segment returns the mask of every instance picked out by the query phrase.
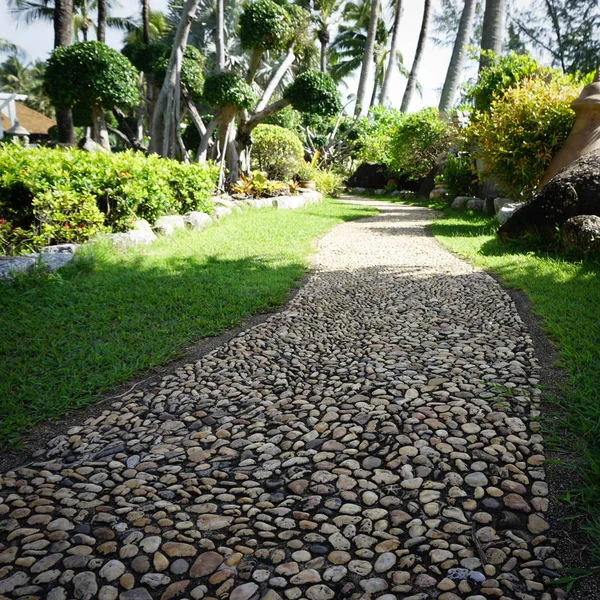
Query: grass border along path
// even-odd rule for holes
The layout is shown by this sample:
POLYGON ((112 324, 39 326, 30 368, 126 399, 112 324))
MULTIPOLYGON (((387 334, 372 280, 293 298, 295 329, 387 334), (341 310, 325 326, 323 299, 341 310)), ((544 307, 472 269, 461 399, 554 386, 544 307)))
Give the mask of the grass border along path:
POLYGON ((545 398, 555 406, 543 423, 547 447, 564 460, 558 485, 564 492, 559 500, 569 504, 569 512, 580 530, 588 534, 596 560, 600 558, 600 260, 574 258, 558 249, 546 250, 536 249, 533 243, 502 243, 496 234, 498 226, 496 218, 449 210, 444 203, 436 202, 398 200, 443 210, 443 215, 432 223, 430 228, 435 237, 450 250, 467 259, 474 265, 496 275, 506 287, 521 290, 528 296, 533 312, 541 318, 541 327, 554 346, 566 378, 557 393, 545 398))
POLYGON ((323 203, 292 211, 270 209, 250 210, 231 215, 202 232, 183 232, 122 254, 106 243, 90 245, 84 248, 77 262, 52 275, 33 275, 17 279, 14 284, 0 284, 0 365, 0 446, 16 446, 24 433, 38 422, 58 419, 74 409, 95 401, 101 394, 141 372, 175 358, 194 340, 215 335, 238 324, 244 317, 279 307, 306 271, 314 240, 336 224, 374 214, 377 210, 327 200, 323 203))

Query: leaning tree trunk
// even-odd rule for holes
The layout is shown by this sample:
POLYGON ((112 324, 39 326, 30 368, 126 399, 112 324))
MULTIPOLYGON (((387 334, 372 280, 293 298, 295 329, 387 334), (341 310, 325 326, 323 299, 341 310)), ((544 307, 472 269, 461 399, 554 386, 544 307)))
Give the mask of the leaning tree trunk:
POLYGON ((199 6, 200 0, 186 0, 175 37, 165 77, 155 105, 152 123, 152 130, 150 151, 159 154, 163 157, 172 157, 176 143, 176 128, 180 126, 177 120, 177 111, 174 104, 180 102, 180 78, 181 66, 192 22, 199 6))
MULTIPOLYGON (((493 51, 495 55, 500 55, 502 51, 503 41, 503 30, 505 14, 505 0, 486 0, 483 26, 481 47, 482 51, 489 50, 493 51)), ((488 65, 489 59, 482 54, 480 58, 479 71, 488 65)))
POLYGON ((106 0, 97 0, 97 17, 98 21, 97 26, 97 40, 105 43, 106 27, 106 0))
POLYGON ((431 10, 431 0, 425 0, 423 17, 420 34, 414 59, 410 74, 408 79, 401 106, 401 111, 404 112, 408 111, 416 87, 418 74, 422 60, 423 55, 426 42, 431 10))
MULTIPOLYGON (((55 0, 54 19, 54 46, 57 47, 70 45, 72 40, 72 30, 73 0, 55 0)), ((63 109, 56 107, 56 115, 59 143, 69 145, 75 145, 75 136, 71 109, 63 109)))
POLYGON ((379 0, 371 0, 371 6, 368 31, 363 57, 357 94, 356 98, 355 113, 357 116, 361 114, 365 97, 369 73, 373 59, 376 36, 377 25, 379 17, 379 0))
POLYGON ((107 126, 102 108, 98 106, 93 106, 92 109, 93 133, 93 139, 105 149, 110 151, 110 146, 107 126))
POLYGON ((458 32, 442 92, 439 107, 440 113, 447 114, 452 107, 463 73, 466 57, 466 53, 473 26, 476 3, 476 0, 465 0, 465 3, 460 20, 458 32))
POLYGON ((396 0, 394 10, 394 19, 392 36, 390 49, 388 63, 384 79, 380 93, 380 103, 383 107, 388 103, 389 90, 398 52, 400 37, 399 32, 402 13, 402 0, 396 0))

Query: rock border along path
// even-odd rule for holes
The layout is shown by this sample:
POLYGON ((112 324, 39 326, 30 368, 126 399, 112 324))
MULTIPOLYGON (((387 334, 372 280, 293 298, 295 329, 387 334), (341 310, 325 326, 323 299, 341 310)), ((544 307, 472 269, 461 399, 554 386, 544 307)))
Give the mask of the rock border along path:
POLYGON ((3 474, 0 479, 0 598, 103 600, 185 599, 286 600, 377 599, 381 600, 550 599, 554 591, 545 584, 559 566, 544 515, 548 505, 541 441, 534 419, 539 414, 535 356, 531 340, 510 298, 493 279, 445 251, 424 229, 432 213, 415 207, 372 202, 382 214, 336 227, 321 240, 314 274, 284 310, 200 359, 175 371, 151 391, 130 394, 97 417, 52 440, 32 464, 3 474))

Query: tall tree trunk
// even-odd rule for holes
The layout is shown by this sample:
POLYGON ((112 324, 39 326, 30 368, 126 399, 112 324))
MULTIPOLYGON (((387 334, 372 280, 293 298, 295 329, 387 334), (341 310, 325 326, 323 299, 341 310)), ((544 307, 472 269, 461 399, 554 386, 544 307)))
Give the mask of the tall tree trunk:
MULTIPOLYGON (((73 0, 55 0, 54 19, 54 47, 71 45, 72 39, 73 0)), ((72 114, 70 109, 64 109, 56 108, 56 115, 59 143, 69 145, 75 145, 75 138, 72 114)))
MULTIPOLYGON (((491 50, 497 55, 501 55, 503 44, 503 35, 505 12, 505 0, 486 0, 483 24, 481 47, 482 51, 491 50)), ((483 54, 480 58, 479 69, 480 72, 490 62, 483 54)))
POLYGON ((465 0, 464 8, 462 13, 450 63, 441 95, 439 107, 440 113, 445 114, 451 109, 462 77, 465 63, 467 48, 473 27, 476 3, 476 0, 465 0))
POLYGON ((225 38, 224 15, 224 0, 216 0, 216 17, 215 42, 217 58, 217 69, 218 73, 225 71, 225 38))
POLYGON ((377 26, 379 15, 379 0, 371 0, 371 6, 368 31, 363 58, 356 100, 355 111, 355 115, 359 116, 362 112, 369 74, 373 60, 377 26))
POLYGON ((105 43, 106 25, 106 17, 107 19, 106 10, 106 0, 97 0, 97 11, 98 15, 97 32, 97 40, 105 43))
POLYGON ((155 107, 152 122, 152 130, 150 152, 155 152, 164 157, 168 157, 175 144, 176 138, 176 129, 179 125, 176 118, 175 102, 179 102, 180 92, 180 74, 182 61, 192 22, 197 11, 200 0, 186 0, 175 36, 173 46, 164 80, 155 107))
POLYGON ((147 46, 150 42, 149 12, 149 0, 141 0, 142 10, 143 41, 147 46))
POLYGON ((321 46, 320 53, 320 68, 321 72, 326 72, 327 65, 326 54, 327 46, 330 41, 330 36, 329 32, 326 28, 322 28, 322 29, 318 31, 318 38, 321 46))
POLYGON ((408 111, 416 87, 418 74, 422 60, 425 47, 431 12, 431 0, 425 0, 423 16, 420 34, 413 63, 404 94, 401 106, 401 111, 404 112, 408 111))
POLYGON ((402 0, 396 0, 394 8, 394 19, 391 44, 387 68, 381 90, 379 99, 382 106, 386 105, 388 101, 389 89, 392 77, 396 64, 396 60, 400 38, 399 32, 402 13, 402 0))

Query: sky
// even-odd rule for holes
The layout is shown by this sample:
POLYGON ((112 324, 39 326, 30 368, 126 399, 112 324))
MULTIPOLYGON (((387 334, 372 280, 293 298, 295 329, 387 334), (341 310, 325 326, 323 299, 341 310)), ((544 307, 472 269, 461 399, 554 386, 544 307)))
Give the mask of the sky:
MULTIPOLYGON (((47 58, 53 47, 53 31, 51 23, 38 22, 31 24, 16 20, 8 7, 8 0, 0 0, 0 38, 5 38, 24 48, 30 61, 47 58)), ((422 87, 422 97, 416 92, 409 110, 414 111, 426 106, 437 106, 441 89, 450 59, 451 47, 437 47, 430 38, 427 43, 419 75, 419 81, 422 87)), ((404 3, 403 20, 401 24, 401 32, 400 51, 408 68, 412 64, 422 20, 423 4, 422 0, 410 0, 404 3)), ((406 82, 396 71, 392 84, 391 102, 393 107, 399 108, 406 82)), ((115 16, 125 17, 139 13, 139 0, 120 0, 122 6, 115 11, 115 16)), ((117 49, 122 47, 123 33, 109 28, 107 32, 107 43, 117 49)), ((167 0, 150 0, 151 10, 166 10, 167 0)), ((348 82, 348 89, 342 91, 345 95, 356 92, 357 78, 348 82)), ((434 0, 433 7, 436 11, 440 0, 434 0)))

